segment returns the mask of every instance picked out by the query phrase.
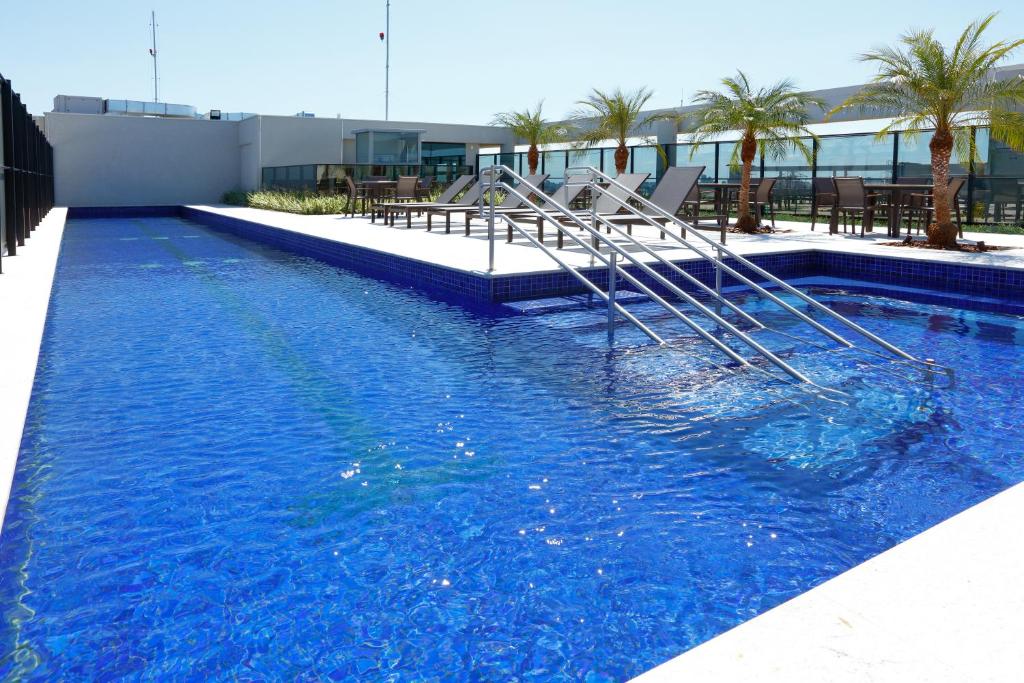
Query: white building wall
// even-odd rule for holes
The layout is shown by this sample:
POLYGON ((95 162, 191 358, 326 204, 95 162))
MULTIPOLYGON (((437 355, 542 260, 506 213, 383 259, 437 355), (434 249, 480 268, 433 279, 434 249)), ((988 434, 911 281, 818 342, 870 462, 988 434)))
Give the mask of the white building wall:
POLYGON ((58 113, 46 113, 46 134, 54 148, 56 205, 65 206, 130 206, 220 202, 224 193, 241 185, 238 122, 179 119, 144 118, 58 113))

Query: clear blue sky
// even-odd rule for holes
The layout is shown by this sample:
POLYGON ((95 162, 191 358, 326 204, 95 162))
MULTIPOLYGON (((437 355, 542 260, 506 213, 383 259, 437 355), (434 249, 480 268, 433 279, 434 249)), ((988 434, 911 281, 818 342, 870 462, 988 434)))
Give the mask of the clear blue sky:
MULTIPOLYGON (((685 2, 681 0, 518 0, 507 2, 393 0, 391 8, 391 119, 488 124, 495 112, 528 106, 543 98, 548 118, 562 118, 591 87, 650 87, 655 93, 651 106, 672 106, 741 67, 758 83, 789 77, 808 89, 860 83, 871 75, 870 67, 854 60, 859 51, 894 40, 908 28, 933 27, 943 40, 951 40, 967 22, 989 11, 1000 10, 991 39, 1024 35, 1024 2, 1004 0, 992 6, 942 0, 926 3, 867 0, 855 2, 685 2)), ((107 0, 51 0, 47 2, 4 0, 0 68, 35 114, 51 109, 54 94, 96 95, 116 99, 152 99, 152 69, 149 55, 149 8, 157 10, 161 100, 211 109, 290 115, 303 109, 328 117, 383 118, 384 49, 376 34, 384 29, 384 0, 217 1, 153 0, 149 3, 107 0)), ((1024 63, 1024 53, 1010 61, 1024 63)))

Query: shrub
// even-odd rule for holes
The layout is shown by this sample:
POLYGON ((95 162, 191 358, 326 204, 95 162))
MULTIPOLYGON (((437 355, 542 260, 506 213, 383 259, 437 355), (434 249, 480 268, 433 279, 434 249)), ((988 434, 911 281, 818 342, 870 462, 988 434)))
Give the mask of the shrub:
POLYGON ((241 206, 306 215, 328 215, 345 213, 348 206, 348 199, 346 195, 324 194, 302 190, 291 190, 271 189, 251 192, 235 191, 226 193, 223 198, 224 203, 241 206))

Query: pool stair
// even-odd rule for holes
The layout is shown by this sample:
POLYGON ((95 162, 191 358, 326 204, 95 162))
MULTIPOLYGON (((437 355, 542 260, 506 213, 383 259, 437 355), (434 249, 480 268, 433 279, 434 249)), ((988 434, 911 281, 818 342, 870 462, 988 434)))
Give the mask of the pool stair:
POLYGON ((922 380, 907 375, 911 381, 928 381, 936 374, 952 375, 950 371, 930 359, 919 359, 860 326, 725 246, 706 236, 693 225, 665 211, 593 166, 567 169, 565 175, 586 186, 593 201, 604 194, 621 207, 614 217, 590 211, 575 212, 505 165, 493 165, 480 171, 481 191, 477 214, 488 222, 489 270, 494 271, 494 245, 497 221, 505 222, 511 235, 513 231, 541 251, 607 306, 608 341, 613 344, 616 322, 622 317, 659 346, 675 346, 623 305, 617 291, 620 282, 656 305, 725 357, 727 365, 762 372, 815 393, 843 394, 839 390, 819 385, 755 338, 757 332, 772 332, 821 350, 823 345, 768 326, 730 300, 722 288, 723 275, 743 285, 836 344, 828 350, 860 352, 888 362, 872 364, 888 371, 893 364, 924 373, 922 380), (714 287, 706 284, 622 228, 628 222, 650 225, 713 266, 715 277, 714 287), (589 256, 591 267, 608 269, 604 287, 530 233, 530 227, 546 221, 589 256), (520 213, 507 213, 494 209, 498 191, 516 196, 526 209, 520 213), (837 331, 811 316, 813 311, 845 332, 869 343, 865 348, 855 344, 837 331), (651 265, 659 266, 691 285, 696 295, 677 285, 651 265), (801 310, 770 291, 768 287, 792 296, 806 310, 801 310), (703 326, 694 316, 712 322, 713 331, 703 326), (654 258, 653 265, 636 254, 654 258), (783 376, 763 367, 765 362, 783 376), (754 276, 767 282, 767 287, 754 280, 754 276), (760 357, 764 362, 753 364, 753 357, 760 357))

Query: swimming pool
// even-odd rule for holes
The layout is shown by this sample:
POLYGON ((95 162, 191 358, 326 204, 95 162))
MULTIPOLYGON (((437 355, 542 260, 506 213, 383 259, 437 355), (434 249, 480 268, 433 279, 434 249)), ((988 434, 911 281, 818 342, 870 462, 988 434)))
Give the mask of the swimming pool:
MULTIPOLYGON (((883 337, 957 368, 955 389, 915 382, 862 364, 879 360, 848 353, 796 351, 788 338, 771 339, 771 345, 807 373, 850 394, 849 405, 811 403, 754 373, 729 374, 709 366, 710 353, 695 343, 691 354, 656 349, 622 326, 616 351, 609 352, 600 308, 515 316, 505 307, 468 308, 172 218, 74 220, 68 223, 19 464, 0 544, 1 674, 41 680, 91 678, 436 678, 621 680, 645 670, 821 582, 1024 477, 1016 410, 1023 397, 1024 318, 893 299, 842 287, 813 288, 814 294, 883 337)), ((813 339, 777 316, 779 326, 813 339)), ((744 307, 773 315, 752 299, 744 307)))

